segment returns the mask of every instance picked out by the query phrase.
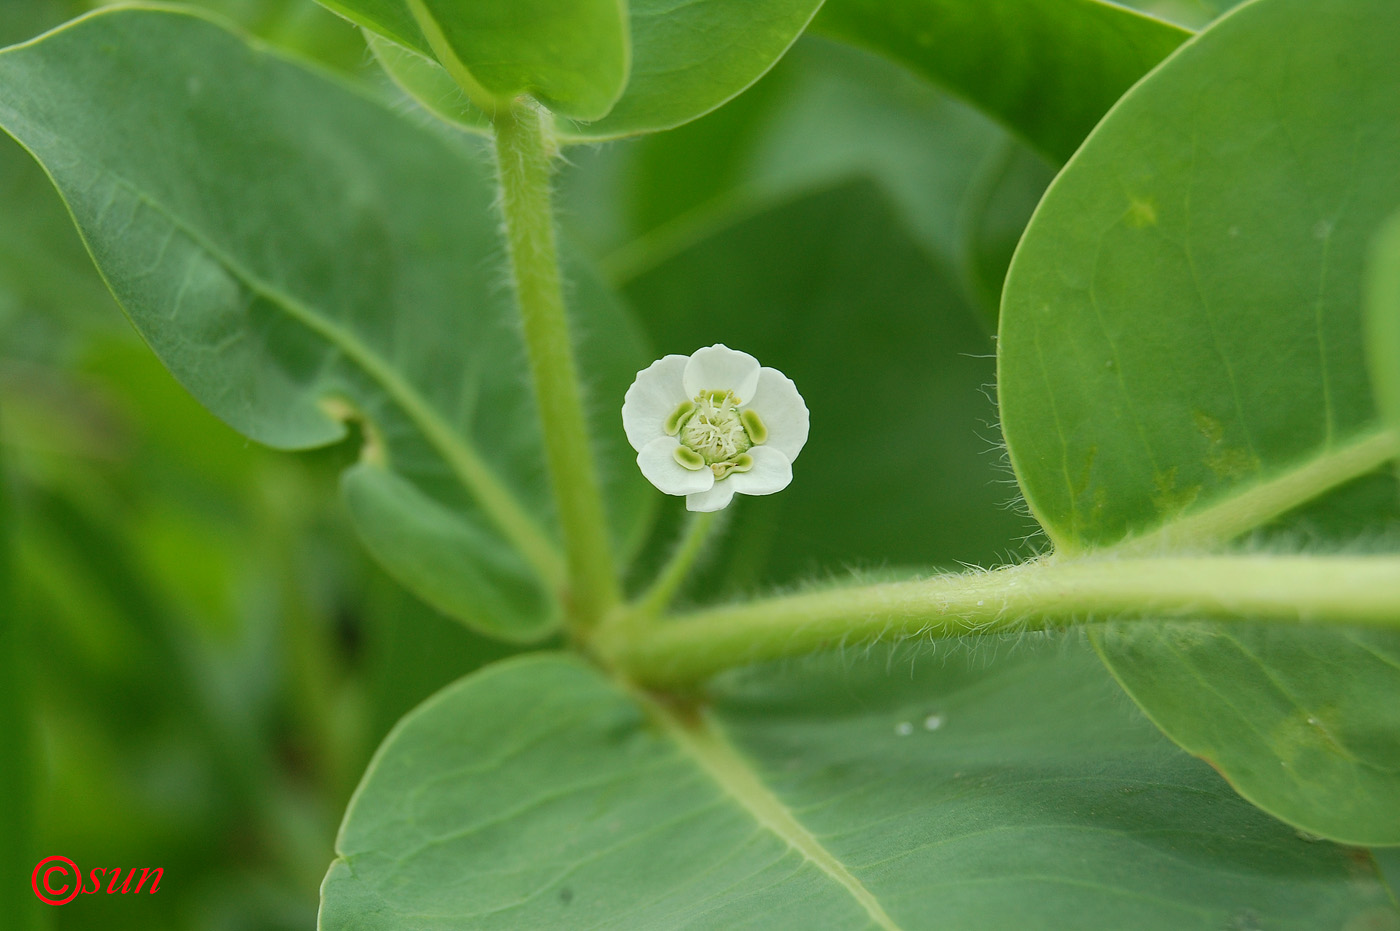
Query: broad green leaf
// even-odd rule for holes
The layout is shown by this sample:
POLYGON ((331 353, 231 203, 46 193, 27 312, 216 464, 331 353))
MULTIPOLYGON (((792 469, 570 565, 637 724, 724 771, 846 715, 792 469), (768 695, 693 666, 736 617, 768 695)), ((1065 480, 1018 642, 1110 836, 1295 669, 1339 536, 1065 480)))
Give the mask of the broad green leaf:
POLYGON ((435 58, 481 107, 509 106, 515 96, 531 95, 560 117, 596 121, 612 109, 628 80, 629 42, 626 0, 515 0, 505 3, 477 0, 397 0, 406 6, 435 58))
POLYGON ((1163 929, 1392 927, 1398 917, 1373 870, 1356 870, 1349 850, 1309 841, 1236 798, 1205 765, 1177 751, 1122 701, 1085 649, 1036 638, 992 666, 882 651, 864 658, 827 656, 780 671, 760 668, 719 684, 711 710, 662 705, 623 691, 578 659, 544 654, 498 664, 450 686, 404 718, 379 750, 346 816, 323 890, 323 931, 545 927, 686 928, 1108 928, 1163 929))
POLYGON ((1094 637, 1109 667, 1152 719, 1187 750, 1215 765, 1245 797, 1309 832, 1357 845, 1400 844, 1400 703, 1394 699, 1400 686, 1400 638, 1379 632, 1257 627, 1227 628, 1206 624, 1150 624, 1135 622, 1109 626, 1094 637))
MULTIPOLYGON (((560 141, 581 143, 670 129, 708 113, 745 90, 773 66, 802 32, 820 5, 822 0, 711 0, 705 3, 676 3, 672 0, 630 0, 627 13, 632 55, 630 75, 618 102, 601 120, 558 108, 560 141)), ((402 0, 326 0, 327 5, 421 57, 416 61, 375 41, 370 42, 378 57, 402 88, 442 118, 478 129, 486 117, 465 95, 449 93, 452 77, 437 64, 428 42, 402 10, 393 10, 402 0)), ((427 0, 446 8, 449 0, 427 0)))
MULTIPOLYGON (((62 193, 101 271, 134 324, 172 373, 211 411, 249 437, 274 447, 304 450, 346 437, 345 419, 365 421, 366 460, 345 479, 358 531, 387 567, 436 607, 495 635, 516 639, 544 636, 555 622, 552 593, 539 582, 551 572, 550 512, 539 475, 540 439, 509 293, 499 287, 497 226, 489 168, 453 141, 416 126, 344 86, 248 44, 200 17, 158 9, 130 8, 88 17, 37 42, 0 53, 0 123, 37 157, 62 193), (441 558, 444 544, 463 559, 475 551, 473 574, 441 558)), ((579 274, 574 303, 583 337, 577 349, 601 396, 619 398, 647 357, 618 306, 585 274, 579 274)), ((636 538, 648 497, 608 407, 598 406, 600 445, 621 538, 636 538)))
POLYGON ((1315 468, 1347 477, 1350 454, 1383 461, 1383 445, 1364 455, 1377 426, 1361 352, 1360 287, 1365 249, 1381 221, 1400 203, 1400 92, 1399 21, 1386 0, 1341 0, 1321 8, 1304 0, 1261 0, 1220 21, 1129 94, 1056 179, 1029 227, 1010 271, 1002 314, 999 390, 1004 432, 1027 501, 1061 551, 1106 545, 1206 511, 1282 474, 1315 468))
POLYGON ((1377 407, 1390 429, 1400 435, 1400 213, 1383 227, 1374 244, 1370 256, 1366 296, 1368 361, 1377 407))
POLYGON ((1047 157, 1058 162, 1068 159, 1092 128, 1125 91, 1191 35, 1187 30, 1101 0, 828 0, 813 26, 817 31, 873 50, 952 90, 997 119, 1047 157))
MULTIPOLYGON (((1122 543, 1148 549, 1208 546, 1263 525, 1288 509, 1372 473, 1394 454, 1394 440, 1380 428, 1365 373, 1360 306, 1363 262, 1377 226, 1400 202, 1400 57, 1400 23, 1387 0, 1259 0, 1218 21, 1130 92, 1085 143, 1048 191, 1012 263, 1001 313, 999 388, 1004 435, 1026 499, 1062 554, 1122 543)), ((1348 841, 1400 844, 1400 732, 1391 696, 1400 692, 1400 637, 1380 634, 1323 637, 1309 631, 1146 626, 1100 634, 1104 659, 1149 715, 1186 748, 1207 755, 1246 798, 1309 831, 1348 841)), ((1331 542, 1342 525, 1371 540, 1398 524, 1393 492, 1362 516, 1313 512, 1331 542)))
POLYGON ((862 569, 955 564, 958 559, 993 561, 1030 528, 1025 519, 1006 508, 1005 476, 989 440, 992 409, 983 391, 991 376, 988 339, 973 317, 955 277, 933 262, 905 230, 879 188, 867 181, 852 181, 743 218, 674 253, 629 281, 624 290, 660 351, 686 353, 721 340, 792 377, 812 413, 812 435, 794 466, 794 482, 779 495, 740 500, 714 566, 738 589, 797 581, 854 567, 862 569))

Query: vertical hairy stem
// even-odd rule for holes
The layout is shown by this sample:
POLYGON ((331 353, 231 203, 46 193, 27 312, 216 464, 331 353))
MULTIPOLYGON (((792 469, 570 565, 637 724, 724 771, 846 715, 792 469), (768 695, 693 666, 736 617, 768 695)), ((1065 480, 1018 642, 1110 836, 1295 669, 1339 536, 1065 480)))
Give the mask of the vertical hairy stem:
POLYGON ((702 512, 690 515, 688 526, 671 558, 647 591, 638 599, 637 612, 642 618, 653 618, 665 610, 689 575, 690 570, 703 549, 720 512, 702 512))
POLYGON ((589 627, 618 601, 619 590, 586 426, 562 292, 551 202, 552 147, 540 112, 527 103, 519 102, 495 116, 495 140, 503 210, 511 267, 544 435, 549 471, 566 546, 569 575, 568 603, 576 623, 589 627))

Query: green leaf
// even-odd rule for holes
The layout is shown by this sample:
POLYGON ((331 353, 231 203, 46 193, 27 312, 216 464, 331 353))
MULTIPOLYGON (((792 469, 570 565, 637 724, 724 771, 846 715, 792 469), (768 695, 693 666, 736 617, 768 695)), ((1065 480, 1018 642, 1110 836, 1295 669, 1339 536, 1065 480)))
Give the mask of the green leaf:
POLYGON ((316 0, 321 4, 353 22, 397 44, 415 50, 422 56, 433 58, 433 52, 406 0, 316 0))
POLYGON ((1382 879, 1386 881, 1391 891, 1392 898, 1400 905, 1400 848, 1389 847, 1377 849, 1372 852, 1378 869, 1382 879))
POLYGON ((1123 5, 1192 29, 1200 29, 1242 2, 1244 0, 1125 0, 1123 5))
POLYGON ((1053 161, 1064 162, 1123 93, 1191 35, 1187 30, 1101 0, 828 0, 813 29, 883 54, 963 97, 997 119, 1053 161))
POLYGON ((1393 168, 1400 144, 1400 58, 1392 54, 1400 29, 1385 0, 1342 0, 1322 10, 1304 0, 1263 0, 1224 18, 1128 95, 1057 178, 1026 232, 1007 281, 1000 346, 1000 395, 1005 436, 1027 501, 1062 551, 1106 545, 1215 508, 1274 478, 1321 468, 1322 491, 1359 466, 1346 457, 1376 434, 1377 424, 1361 353, 1360 280, 1366 247, 1379 224, 1400 202, 1400 177, 1393 168), (1276 54, 1279 43, 1306 30, 1310 40, 1289 57, 1276 54))
MULTIPOLYGON (((1119 544, 1147 552, 1210 546, 1262 526, 1315 497, 1352 483, 1308 518, 1334 543, 1342 526, 1370 539, 1398 519, 1393 490, 1363 514, 1344 513, 1367 477, 1395 454, 1395 440, 1380 427, 1365 374, 1360 306, 1363 263, 1375 230, 1400 201, 1400 60, 1394 54, 1400 27, 1387 0, 1342 0, 1322 6, 1302 0, 1259 0, 1220 20, 1130 92, 1089 138, 1047 192, 1011 266, 1001 315, 999 386, 1004 434, 1025 497, 1062 554, 1119 544)), ((1400 637, 1378 634, 1326 637, 1308 631, 1144 626, 1098 634, 1106 662, 1153 719, 1184 747, 1209 757, 1246 798, 1311 832, 1345 840, 1400 844, 1400 729, 1389 697, 1400 690, 1400 637)))
MULTIPOLYGON (((242 41, 200 17, 163 10, 137 8, 92 15, 41 40, 0 54, 0 123, 37 157, 59 188, 104 276, 136 327, 175 376, 216 415, 258 442, 291 450, 325 445, 346 437, 345 419, 365 422, 366 460, 346 481, 359 532, 393 572, 434 605, 481 629, 513 640, 544 636, 557 622, 549 584, 558 566, 539 469, 541 443, 510 294, 501 288, 495 262, 500 252, 489 167, 452 140, 417 127, 350 89, 242 41), (443 543, 479 568, 469 573, 444 557, 443 543)), ((619 308, 588 274, 580 274, 573 305, 584 336, 577 349, 601 396, 618 398, 650 355, 619 308)), ((609 408, 598 410, 599 446, 621 541, 637 538, 646 515, 647 495, 609 408)))
POLYGON ((1343 632, 1266 626, 1224 629, 1208 624, 1146 624, 1140 622, 1110 625, 1094 637, 1112 671, 1153 720, 1187 750, 1215 765, 1246 798, 1306 831, 1356 845, 1400 844, 1400 710, 1393 698, 1400 685, 1400 637, 1375 631, 1343 632))
POLYGON ((489 133, 491 129, 491 117, 483 110, 476 106, 452 77, 435 61, 389 40, 368 29, 363 32, 369 47, 381 67, 398 88, 430 111, 452 123, 480 133, 489 133))
POLYGON ((1400 435, 1400 213, 1384 226, 1373 244, 1368 271, 1366 299, 1368 361, 1377 407, 1390 429, 1400 435))
POLYGON ((627 83, 629 61, 628 26, 625 0, 513 0, 509 3, 451 0, 402 0, 419 26, 422 37, 437 60, 480 107, 505 108, 518 95, 531 95, 560 117, 596 121, 610 111, 627 83))
MULTIPOLYGON (((781 58, 821 6, 821 0, 711 0, 705 3, 676 3, 672 0, 631 0, 628 7, 632 55, 630 75, 623 95, 601 120, 558 109, 560 141, 581 143, 670 129, 708 113, 747 89, 781 58)), ((402 88, 442 118, 479 128, 485 115, 463 96, 447 93, 451 78, 428 59, 433 52, 411 23, 389 15, 382 0, 332 0, 329 4, 368 28, 424 56, 418 61, 407 60, 376 42, 370 42, 383 64, 402 88)), ((448 0, 431 0, 446 7, 448 0)))
POLYGON ((665 705, 624 692, 579 660, 549 654, 507 661, 451 685, 406 717, 380 748, 347 814, 323 890, 321 926, 326 931, 404 928, 629 927, 953 928, 1070 927, 1193 929, 1386 926, 1397 919, 1376 876, 1356 873, 1349 851, 1303 839, 1233 796, 1205 765, 1180 753, 1120 701, 1087 650, 1036 637, 991 667, 885 651, 859 660, 832 655, 780 671, 765 668, 726 681, 711 711, 665 705))

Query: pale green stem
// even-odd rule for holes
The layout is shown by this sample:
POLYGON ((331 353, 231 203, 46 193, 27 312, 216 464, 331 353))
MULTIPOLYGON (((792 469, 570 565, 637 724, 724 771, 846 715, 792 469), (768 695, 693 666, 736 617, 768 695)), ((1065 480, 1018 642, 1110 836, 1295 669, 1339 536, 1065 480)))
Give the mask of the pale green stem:
POLYGON ((524 101, 495 115, 496 149, 508 251, 545 443, 547 461, 566 549, 569 574, 568 608, 582 626, 591 626, 619 601, 619 588, 585 420, 561 285, 551 200, 552 150, 546 136, 548 129, 538 110, 524 101))
POLYGON ((1145 559, 1042 560, 991 572, 814 592, 695 612, 647 630, 636 637, 599 645, 608 661, 639 684, 664 688, 691 685, 727 668, 855 644, 1052 628, 1079 622, 1136 619, 1266 620, 1326 625, 1400 627, 1400 556, 1324 557, 1252 555, 1145 559))
POLYGON ((665 610, 687 577, 696 560, 701 553, 720 512, 700 512, 692 515, 684 535, 669 561, 662 569, 648 590, 637 599, 634 613, 637 618, 644 621, 655 617, 665 610))

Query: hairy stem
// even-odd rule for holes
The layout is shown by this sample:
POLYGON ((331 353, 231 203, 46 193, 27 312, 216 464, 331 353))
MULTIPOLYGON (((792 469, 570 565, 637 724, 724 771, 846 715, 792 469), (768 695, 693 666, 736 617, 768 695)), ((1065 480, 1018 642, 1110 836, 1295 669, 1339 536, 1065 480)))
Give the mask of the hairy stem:
POLYGON ((670 603, 685 580, 708 539, 720 512, 699 512, 691 515, 685 532, 676 549, 651 586, 637 601, 635 612, 641 619, 651 619, 660 614, 670 603))
POLYGON ((546 137, 547 127, 538 110, 524 101, 495 115, 495 141, 503 211, 511 268, 544 436, 548 466, 567 552, 569 582, 566 603, 580 626, 589 627, 618 602, 619 588, 588 436, 562 292, 551 202, 552 147, 546 137))
POLYGON ((1316 557, 1258 555, 1143 559, 1083 559, 1065 563, 1049 559, 985 573, 814 592, 695 612, 632 637, 598 644, 610 663, 641 685, 665 688, 686 687, 730 667, 860 643, 1051 628, 1078 622, 1139 618, 1156 619, 1265 620, 1319 624, 1382 626, 1400 629, 1400 556, 1316 557))

